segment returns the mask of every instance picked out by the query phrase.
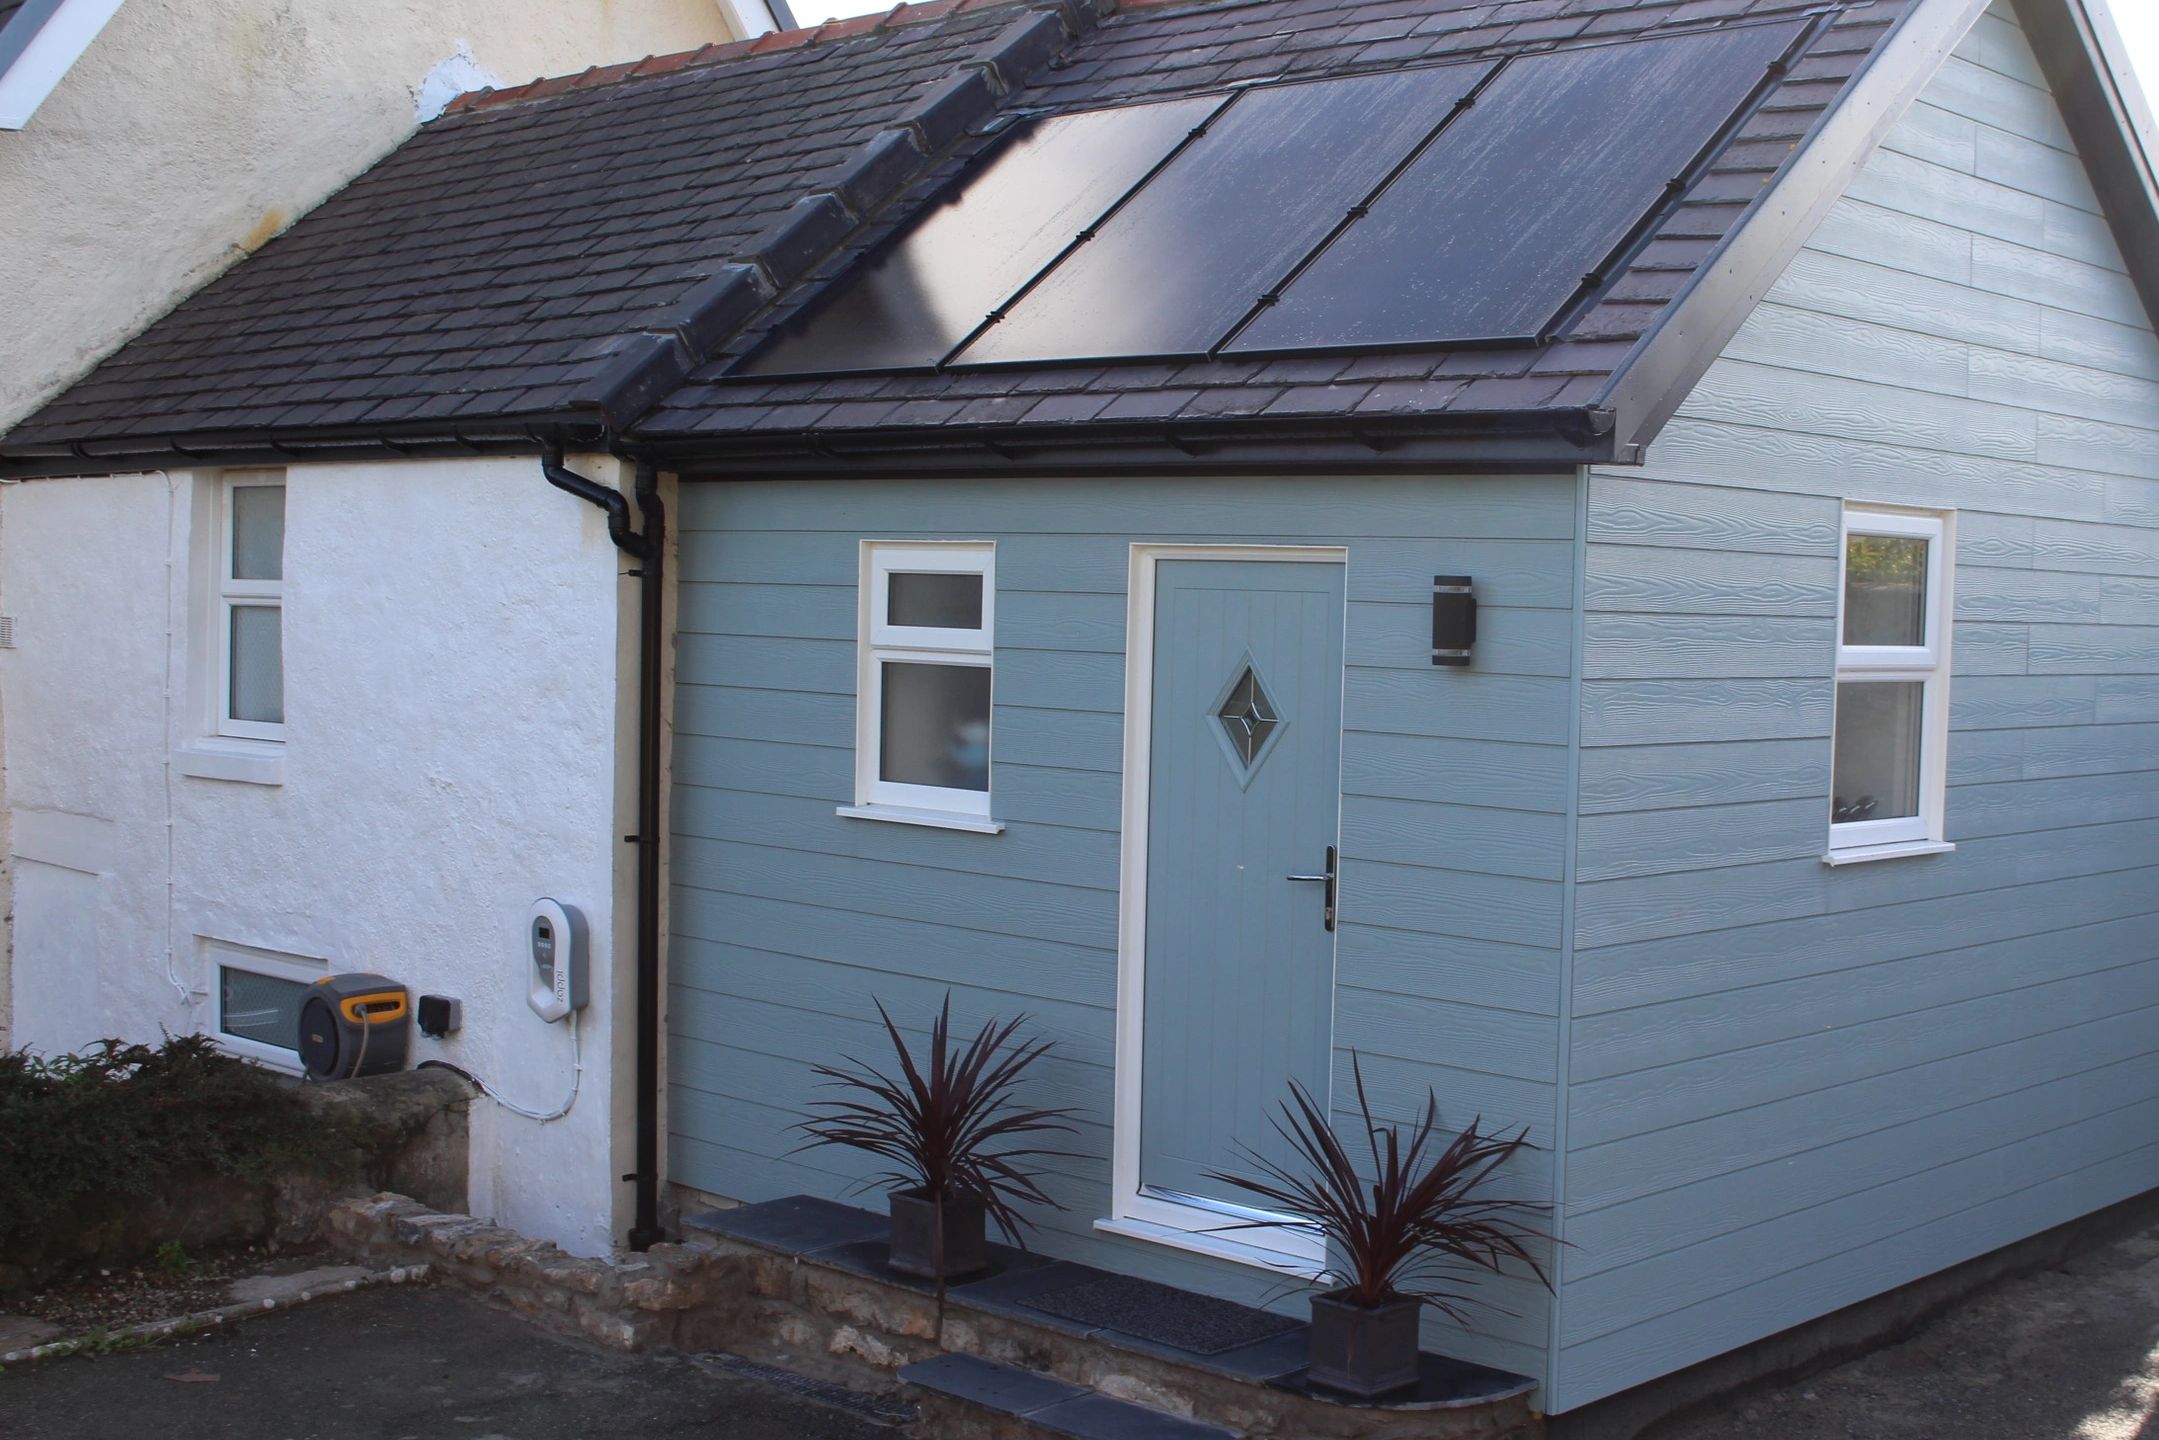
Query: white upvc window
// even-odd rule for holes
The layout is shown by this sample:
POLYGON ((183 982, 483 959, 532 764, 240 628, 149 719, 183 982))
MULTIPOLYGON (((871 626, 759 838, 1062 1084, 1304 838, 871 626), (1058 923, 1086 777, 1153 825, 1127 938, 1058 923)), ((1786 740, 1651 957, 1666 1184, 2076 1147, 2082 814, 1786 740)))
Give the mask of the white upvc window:
POLYGON ((1948 850, 1944 822, 1947 765, 1954 522, 1948 515, 1854 507, 1845 511, 1835 702, 1829 861, 1835 863, 1948 850))
POLYGON ((228 737, 274 741, 284 739, 284 708, 282 615, 284 588, 283 561, 286 492, 281 478, 273 473, 253 472, 228 475, 222 482, 214 634, 217 669, 214 682, 216 733, 228 737))
POLYGON ((839 812, 850 817, 898 821, 995 833, 1003 828, 991 818, 991 749, 995 589, 993 544, 981 542, 864 541, 861 545, 855 803, 839 812))
POLYGON ((214 1038, 222 1049, 289 1073, 300 1074, 298 1014, 309 988, 329 971, 326 962, 207 938, 202 941, 215 1001, 214 1038))

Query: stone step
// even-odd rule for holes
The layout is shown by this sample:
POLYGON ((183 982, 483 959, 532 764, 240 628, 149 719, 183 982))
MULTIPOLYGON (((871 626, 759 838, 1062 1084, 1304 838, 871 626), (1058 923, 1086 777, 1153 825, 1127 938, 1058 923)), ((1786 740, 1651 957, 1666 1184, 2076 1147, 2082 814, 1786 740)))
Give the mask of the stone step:
POLYGON ((922 1394, 925 1421, 940 1414, 946 1422, 935 1430, 940 1437, 954 1434, 954 1425, 968 1413, 988 1422, 979 1433, 1001 1437, 1016 1435, 1067 1437, 1071 1440, 1243 1440, 1238 1432, 1180 1417, 1013 1366, 971 1355, 951 1352, 901 1368, 898 1378, 922 1394))

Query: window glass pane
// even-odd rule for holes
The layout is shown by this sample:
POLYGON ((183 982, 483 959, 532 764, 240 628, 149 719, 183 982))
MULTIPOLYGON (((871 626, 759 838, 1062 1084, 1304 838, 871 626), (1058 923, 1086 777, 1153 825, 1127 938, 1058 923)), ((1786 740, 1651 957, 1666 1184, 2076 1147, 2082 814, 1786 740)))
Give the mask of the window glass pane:
POLYGON ((1857 646, 1922 646, 1926 645, 1926 589, 1930 541, 1923 538, 1853 534, 1847 537, 1844 643, 1857 646))
POLYGON ((1917 817, 1918 813, 1925 686, 1918 682, 1847 682, 1838 684, 1833 784, 1833 822, 1842 823, 1917 817))
POLYGON ((297 1049, 298 1012, 309 987, 301 982, 228 967, 220 967, 220 1031, 230 1035, 289 1050, 297 1049))
POLYGON ((271 724, 283 724, 282 693, 281 609, 274 606, 234 606, 231 612, 229 717, 235 720, 271 724))
POLYGON ((991 705, 991 670, 987 667, 890 662, 883 663, 883 704, 880 776, 888 782, 987 792, 989 785, 989 748, 991 705))
POLYGON ((238 486, 232 492, 233 558, 232 579, 275 581, 282 580, 282 548, 284 536, 285 492, 283 486, 238 486))
POLYGON ((979 574, 953 574, 894 572, 889 575, 887 623, 896 626, 954 629, 980 629, 982 622, 983 577, 979 574))

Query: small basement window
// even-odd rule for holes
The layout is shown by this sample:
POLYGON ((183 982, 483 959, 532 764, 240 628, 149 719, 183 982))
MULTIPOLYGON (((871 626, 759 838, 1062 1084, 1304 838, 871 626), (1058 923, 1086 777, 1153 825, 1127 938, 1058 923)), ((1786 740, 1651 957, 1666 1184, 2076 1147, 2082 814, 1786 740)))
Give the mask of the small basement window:
POLYGON ((216 941, 205 942, 214 985, 215 1037, 222 1049, 295 1074, 301 1069, 297 1051, 299 1012, 310 986, 328 972, 323 962, 216 941))
POLYGON ((1945 515, 1853 508, 1846 509, 1836 685, 1829 857, 1831 864, 1948 849, 1944 831, 1952 572, 1952 529, 1945 515))
POLYGON ((994 546, 987 543, 865 542, 862 547, 855 804, 840 811, 844 815, 994 832, 1003 828, 990 818, 992 699, 994 660, 994 546))

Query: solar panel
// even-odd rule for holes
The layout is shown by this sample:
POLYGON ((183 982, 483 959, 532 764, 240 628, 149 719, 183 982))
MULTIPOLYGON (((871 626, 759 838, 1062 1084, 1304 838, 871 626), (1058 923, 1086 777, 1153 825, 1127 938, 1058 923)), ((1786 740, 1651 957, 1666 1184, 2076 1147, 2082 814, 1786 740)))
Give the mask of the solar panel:
POLYGON ((1512 61, 1479 96, 1475 105, 1387 187, 1365 218, 1345 231, 1225 349, 1226 353, 1535 340, 1579 293, 1586 275, 1607 260, 1739 109, 1804 26, 1786 23, 1547 53, 1512 61))
POLYGON ((1051 117, 1006 144, 986 167, 927 213, 897 241, 841 281, 833 301, 781 335, 745 368, 756 374, 803 374, 924 367, 936 364, 1168 155, 1185 136, 1225 103, 1218 95, 1051 117))
POLYGON ((1220 342, 1246 313, 1464 99, 1493 67, 1485 62, 1258 88, 1244 92, 1190 145, 956 359, 964 364, 1203 354, 1220 342))

